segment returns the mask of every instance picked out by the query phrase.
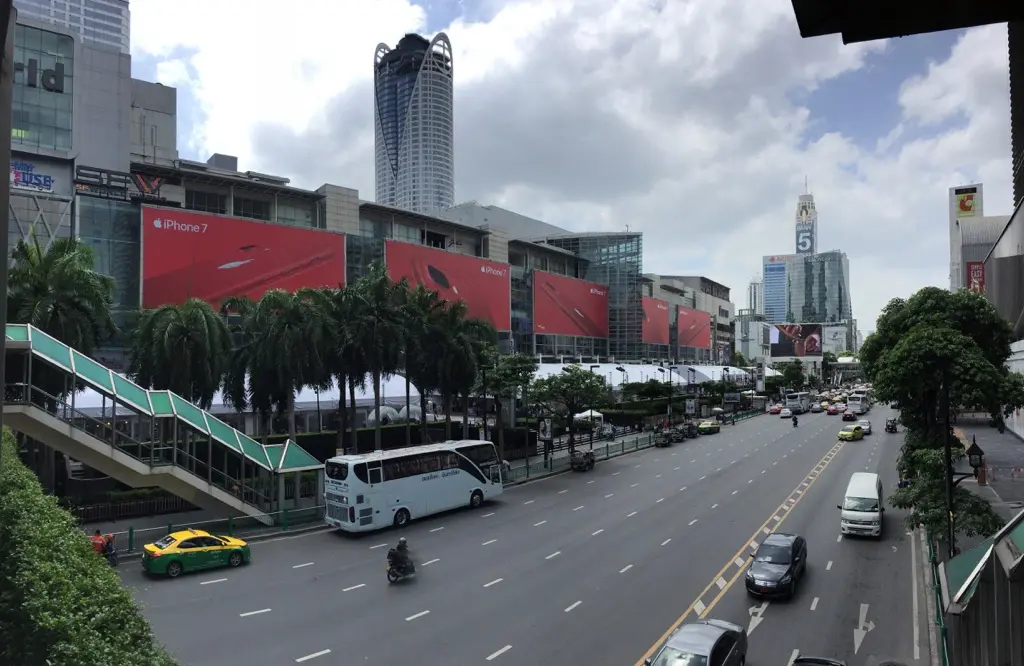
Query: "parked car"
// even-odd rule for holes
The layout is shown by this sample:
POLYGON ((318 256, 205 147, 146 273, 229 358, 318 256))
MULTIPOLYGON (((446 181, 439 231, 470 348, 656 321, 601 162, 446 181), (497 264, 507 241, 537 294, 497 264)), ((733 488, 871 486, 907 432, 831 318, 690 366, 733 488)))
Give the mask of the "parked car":
POLYGON ((189 529, 172 533, 153 543, 147 544, 143 547, 142 567, 147 573, 175 578, 182 573, 221 567, 236 567, 251 561, 250 546, 243 540, 227 536, 216 536, 201 530, 189 529))

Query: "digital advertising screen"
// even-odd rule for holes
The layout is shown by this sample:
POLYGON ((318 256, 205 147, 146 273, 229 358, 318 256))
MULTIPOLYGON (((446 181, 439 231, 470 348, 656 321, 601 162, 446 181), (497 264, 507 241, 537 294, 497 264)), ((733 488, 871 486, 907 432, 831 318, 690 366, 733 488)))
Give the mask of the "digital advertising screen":
POLYGON ((179 209, 144 206, 142 210, 142 305, 148 309, 167 304, 179 304, 190 298, 200 298, 216 306, 232 296, 247 296, 256 300, 270 289, 283 289, 293 292, 301 288, 338 287, 345 280, 345 237, 341 234, 207 214, 179 209))
POLYGON ((534 332, 540 334, 564 335, 607 338, 609 333, 608 302, 608 287, 600 284, 540 271, 533 271, 534 332))
POLYGON ((711 324, 711 315, 704 311, 687 308, 679 307, 677 315, 678 346, 706 349, 710 349, 712 337, 711 324))
POLYGON ((777 324, 770 329, 770 357, 821 357, 823 352, 822 324, 777 324))
POLYGON ((849 345, 847 344, 848 330, 846 326, 823 326, 822 345, 823 352, 828 352, 834 354, 848 350, 849 345))
POLYGON ((385 241, 385 262, 389 276, 395 281, 405 277, 412 286, 421 285, 436 292, 444 299, 451 302, 462 301, 466 304, 469 316, 489 321, 499 331, 509 331, 511 327, 511 282, 509 265, 482 258, 436 249, 421 245, 397 241, 385 241))
POLYGON ((642 297, 642 304, 644 316, 642 327, 642 342, 653 344, 669 344, 670 335, 669 330, 669 302, 651 297, 642 297))

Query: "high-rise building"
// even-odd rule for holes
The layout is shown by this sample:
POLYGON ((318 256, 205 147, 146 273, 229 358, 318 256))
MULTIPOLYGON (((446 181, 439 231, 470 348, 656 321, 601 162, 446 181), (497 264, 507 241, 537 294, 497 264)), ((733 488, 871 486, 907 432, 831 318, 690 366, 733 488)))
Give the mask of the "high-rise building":
POLYGON ((382 43, 377 46, 374 59, 375 109, 375 202, 423 214, 436 214, 454 205, 454 148, 453 61, 450 41, 443 32, 429 40, 417 34, 406 34, 393 49, 382 43))
POLYGON ((20 18, 29 19, 43 23, 65 27, 76 33, 83 43, 110 48, 130 55, 130 13, 128 0, 14 0, 14 6, 18 9, 20 18))
POLYGON ((787 296, 789 264, 796 259, 797 255, 773 255, 763 257, 762 283, 763 311, 766 322, 774 323, 787 323, 787 296))
POLYGON ((796 323, 839 323, 853 318, 849 289, 849 262, 846 254, 837 250, 817 254, 797 256, 788 263, 786 271, 787 291, 785 321, 796 323))
POLYGON ((764 315, 764 300, 763 283, 758 277, 750 282, 747 291, 747 310, 756 315, 764 315))
POLYGON ((1009 216, 984 216, 983 184, 972 184, 949 189, 950 274, 950 290, 955 291, 965 287, 985 294, 985 259, 1009 222, 1009 216))
POLYGON ((812 255, 817 253, 818 227, 818 216, 812 194, 806 193, 799 196, 796 213, 795 240, 796 254, 808 254, 812 255))

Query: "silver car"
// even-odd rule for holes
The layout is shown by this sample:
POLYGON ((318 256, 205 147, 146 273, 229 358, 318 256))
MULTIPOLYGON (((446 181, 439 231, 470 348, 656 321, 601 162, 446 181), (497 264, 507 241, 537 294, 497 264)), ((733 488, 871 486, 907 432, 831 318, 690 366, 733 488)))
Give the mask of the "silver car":
POLYGON ((710 619, 684 625, 674 631, 655 654, 643 662, 648 666, 744 666, 747 652, 747 639, 746 630, 742 627, 722 620, 710 619))
POLYGON ((866 420, 860 420, 856 423, 863 429, 865 435, 869 435, 872 434, 872 425, 870 421, 866 420))

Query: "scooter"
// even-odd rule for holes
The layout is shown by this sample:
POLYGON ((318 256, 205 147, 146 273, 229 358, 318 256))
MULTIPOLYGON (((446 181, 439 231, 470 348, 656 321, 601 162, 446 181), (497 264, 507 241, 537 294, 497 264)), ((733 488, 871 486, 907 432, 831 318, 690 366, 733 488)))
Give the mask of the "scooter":
POLYGON ((795 417, 792 421, 793 425, 794 428, 798 427, 798 421, 795 417))
POLYGON ((415 565, 410 561, 403 564, 395 564, 391 553, 389 553, 388 559, 385 567, 386 573, 389 583, 394 583, 404 578, 415 575, 415 565))
POLYGON ((109 565, 115 568, 119 565, 119 558, 118 553, 115 549, 111 548, 106 552, 105 557, 109 565))

